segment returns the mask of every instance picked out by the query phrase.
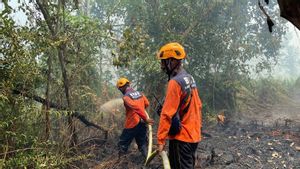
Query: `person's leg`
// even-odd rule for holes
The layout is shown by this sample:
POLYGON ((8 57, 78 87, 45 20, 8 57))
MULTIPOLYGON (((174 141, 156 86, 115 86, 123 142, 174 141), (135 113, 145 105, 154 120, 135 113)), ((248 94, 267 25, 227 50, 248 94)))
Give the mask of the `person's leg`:
POLYGON ((127 152, 128 148, 130 145, 134 137, 134 133, 133 129, 123 129, 122 133, 119 139, 118 145, 119 151, 119 156, 125 154, 127 152))
POLYGON ((181 168, 179 169, 194 169, 195 161, 195 153, 197 149, 198 143, 185 143, 187 142, 178 141, 179 153, 179 159, 181 168))
POLYGON ((136 132, 135 139, 138 146, 139 151, 140 151, 145 158, 147 157, 147 142, 148 144, 147 137, 147 128, 145 123, 139 123, 136 129, 136 132))
POLYGON ((194 169, 195 161, 195 154, 198 144, 199 143, 188 143, 176 140, 170 140, 169 143, 169 156, 170 164, 172 169, 194 169))
POLYGON ((180 169, 180 160, 179 151, 179 147, 178 143, 179 144, 177 140, 169 140, 169 152, 168 154, 171 168, 174 169, 180 169))

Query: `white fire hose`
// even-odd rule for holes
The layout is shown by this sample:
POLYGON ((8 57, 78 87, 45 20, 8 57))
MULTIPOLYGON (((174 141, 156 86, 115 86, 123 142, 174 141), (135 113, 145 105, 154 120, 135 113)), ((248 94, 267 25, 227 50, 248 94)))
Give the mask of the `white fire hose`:
MULTIPOLYGON (((158 153, 158 150, 154 150, 152 153, 153 142, 152 135, 152 127, 149 123, 148 125, 148 148, 147 157, 144 165, 145 167, 149 165, 149 164, 154 158, 158 153)), ((166 152, 164 151, 163 151, 158 154, 161 156, 164 169, 171 169, 168 157, 166 152)), ((147 112, 145 111, 147 118, 149 118, 149 116, 147 112)))

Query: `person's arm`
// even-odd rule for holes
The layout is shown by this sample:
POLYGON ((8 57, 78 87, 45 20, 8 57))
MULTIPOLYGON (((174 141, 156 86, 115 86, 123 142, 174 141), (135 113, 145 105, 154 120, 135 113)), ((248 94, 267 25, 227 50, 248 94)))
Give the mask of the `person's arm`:
MULTIPOLYGON (((149 117, 144 121, 148 124, 153 125, 155 121, 151 118, 150 117, 148 113, 148 115, 149 117)), ((147 98, 148 97, 146 97, 143 95, 145 109, 149 106, 149 102, 147 98)))
POLYGON ((165 145, 165 142, 168 135, 169 130, 171 125, 171 120, 172 118, 175 114, 177 110, 180 103, 181 89, 180 85, 174 80, 170 80, 168 84, 165 101, 164 102, 162 110, 160 117, 160 120, 157 134, 158 144, 161 145, 165 145))
POLYGON ((145 107, 146 109, 149 105, 149 101, 146 96, 143 95, 143 96, 145 107))
POLYGON ((193 95, 198 96, 197 98, 197 102, 200 109, 200 125, 202 129, 202 102, 199 96, 199 92, 198 89, 195 89, 194 93, 195 91, 195 94, 193 95))

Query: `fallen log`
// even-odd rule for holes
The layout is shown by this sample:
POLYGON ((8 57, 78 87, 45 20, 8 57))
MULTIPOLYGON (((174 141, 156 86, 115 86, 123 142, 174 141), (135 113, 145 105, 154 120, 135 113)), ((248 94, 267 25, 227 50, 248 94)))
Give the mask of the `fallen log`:
MULTIPOLYGON (((98 125, 89 121, 86 117, 79 112, 77 111, 73 111, 75 112, 71 113, 71 116, 76 118, 86 125, 87 127, 91 127, 90 126, 103 131, 105 132, 105 139, 107 139, 109 130, 104 127, 98 125)), ((11 91, 13 92, 13 94, 21 95, 34 100, 38 102, 44 104, 42 105, 46 105, 47 103, 46 99, 43 98, 39 96, 33 94, 29 94, 26 92, 20 91, 15 89, 11 91)), ((54 108, 60 110, 67 110, 67 107, 64 106, 53 102, 49 101, 48 105, 49 103, 50 108, 54 108)))

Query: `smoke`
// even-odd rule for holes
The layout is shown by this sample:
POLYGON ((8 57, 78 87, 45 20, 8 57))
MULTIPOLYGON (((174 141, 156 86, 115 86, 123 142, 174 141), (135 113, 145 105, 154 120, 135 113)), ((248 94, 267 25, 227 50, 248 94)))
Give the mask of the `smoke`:
POLYGON ((103 104, 100 108, 100 112, 111 113, 115 115, 118 115, 123 109, 123 102, 122 98, 116 98, 118 99, 113 99, 103 104))

